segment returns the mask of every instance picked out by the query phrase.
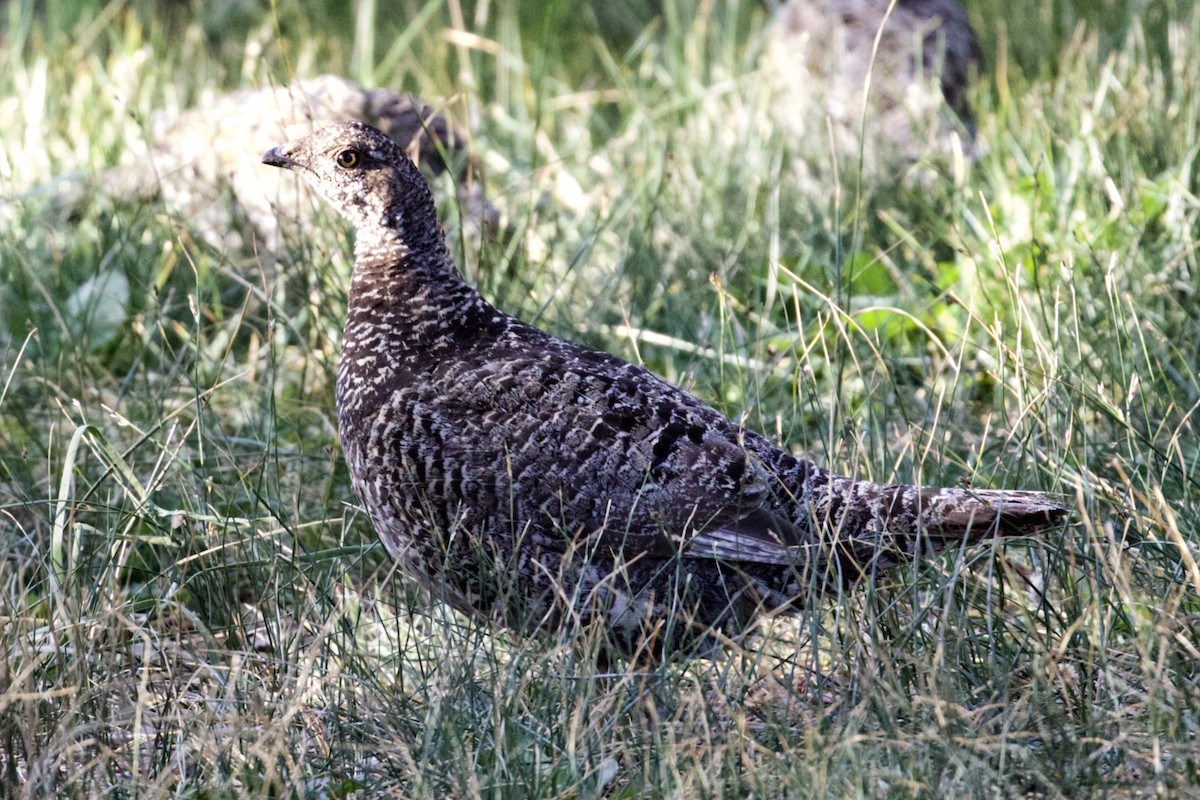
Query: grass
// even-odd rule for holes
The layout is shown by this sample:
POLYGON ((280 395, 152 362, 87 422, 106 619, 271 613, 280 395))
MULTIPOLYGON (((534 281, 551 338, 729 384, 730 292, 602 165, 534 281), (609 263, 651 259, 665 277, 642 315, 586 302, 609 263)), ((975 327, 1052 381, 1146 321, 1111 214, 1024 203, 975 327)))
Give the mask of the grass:
POLYGON ((905 181, 856 174, 850 157, 836 174, 820 135, 792 142, 771 123, 766 82, 755 71, 766 13, 755 5, 666 3, 656 19, 580 14, 574 4, 455 6, 405 2, 402 14, 375 4, 176 4, 80 2, 7 5, 0 77, 0 155, 0 487, 0 785, 5 796, 273 797, 981 797, 1184 796, 1200 788, 1200 431, 1200 310, 1194 165, 1200 110, 1200 17, 1170 4, 1078 22, 1069 4, 1054 4, 1051 25, 1009 3, 974 7, 993 69, 974 92, 983 153, 958 176, 934 163, 905 181), (68 209, 48 179, 107 168, 158 108, 183 108, 206 89, 278 82, 327 70, 449 101, 518 235, 512 248, 458 239, 467 275, 504 309, 648 366, 823 465, 877 479, 1041 488, 1068 496, 1078 523, 1054 539, 978 547, 915 566, 771 626, 755 649, 704 662, 597 674, 588 643, 519 640, 449 613, 398 577, 354 503, 336 442, 332 388, 349 245, 340 224, 296 247, 272 291, 246 290, 257 256, 202 244, 187 220, 160 203, 105 197, 68 209))

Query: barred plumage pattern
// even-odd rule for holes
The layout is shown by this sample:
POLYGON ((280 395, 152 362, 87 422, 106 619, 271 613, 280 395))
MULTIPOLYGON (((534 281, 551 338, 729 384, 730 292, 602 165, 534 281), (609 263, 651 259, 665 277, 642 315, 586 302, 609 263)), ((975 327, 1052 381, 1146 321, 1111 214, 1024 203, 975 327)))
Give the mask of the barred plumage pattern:
POLYGON ((526 631, 597 621, 608 627, 618 648, 675 645, 746 633, 763 609, 787 609, 812 592, 846 585, 927 548, 987 535, 1032 533, 1063 518, 1067 510, 1040 493, 878 485, 833 474, 790 454, 646 370, 599 351, 553 337, 494 308, 462 280, 448 253, 426 182, 398 146, 369 126, 346 121, 265 153, 263 162, 299 172, 357 228, 356 255, 337 388, 340 434, 355 488, 387 549, 417 577, 462 610, 480 612, 526 631))

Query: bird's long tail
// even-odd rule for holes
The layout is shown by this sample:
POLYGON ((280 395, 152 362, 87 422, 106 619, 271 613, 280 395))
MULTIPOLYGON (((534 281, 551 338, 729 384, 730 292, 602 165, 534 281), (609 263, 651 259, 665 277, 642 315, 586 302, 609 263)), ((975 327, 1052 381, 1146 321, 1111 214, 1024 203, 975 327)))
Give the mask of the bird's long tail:
POLYGON ((882 514, 895 532, 922 532, 931 538, 952 541, 979 538, 995 534, 1021 536, 1035 533, 1062 520, 1069 510, 1052 496, 1036 492, 1008 490, 977 490, 966 488, 946 488, 903 486, 882 487, 880 497, 882 514))
POLYGON ((836 550, 843 583, 852 583, 868 572, 893 565, 920 552, 938 551, 946 547, 996 536, 1030 536, 1064 521, 1070 510, 1053 496, 1037 492, 1009 490, 978 490, 962 487, 948 488, 877 484, 829 474, 827 484, 811 496, 817 501, 812 510, 827 540, 836 550))

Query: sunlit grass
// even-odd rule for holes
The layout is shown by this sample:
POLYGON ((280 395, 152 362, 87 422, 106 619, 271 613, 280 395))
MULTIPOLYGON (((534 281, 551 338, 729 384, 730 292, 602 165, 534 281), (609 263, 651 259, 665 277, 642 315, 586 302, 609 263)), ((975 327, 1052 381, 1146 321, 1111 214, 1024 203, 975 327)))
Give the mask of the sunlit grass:
MULTIPOLYGON (((550 3, 541 19, 495 7, 455 9, 410 2, 401 14, 284 3, 268 14, 235 4, 157 16, 157 4, 11 4, 7 8, 0 112, 21 123, 0 130, 0 368, 0 784, 13 796, 776 797, 1186 795, 1200 785, 1200 587, 1199 282, 1195 257, 1196 20, 1103 22, 1104 36, 1070 33, 1051 70, 1014 66, 976 93, 982 156, 958 174, 934 161, 895 181, 871 179, 857 196, 852 163, 834 178, 823 142, 788 142, 772 124, 770 84, 756 70, 764 11, 736 2, 705 16, 674 2, 652 26, 598 36, 589 17, 550 3), (57 184, 118 163, 124 144, 152 127, 156 110, 183 108, 204 91, 332 71, 437 98, 464 128, 515 234, 505 241, 458 239, 466 274, 506 311, 647 365, 769 436, 838 470, 876 479, 1059 491, 1075 509, 1075 524, 1045 541, 977 546, 916 566, 772 624, 749 648, 708 660, 597 671, 592 640, 523 640, 451 614, 397 575, 354 502, 336 441, 332 387, 349 244, 340 222, 291 247, 275 286, 256 281, 259 254, 204 245, 188 220, 161 203, 102 197, 68 207, 57 184)), ((1020 33, 1018 8, 1004 30, 1020 33)))

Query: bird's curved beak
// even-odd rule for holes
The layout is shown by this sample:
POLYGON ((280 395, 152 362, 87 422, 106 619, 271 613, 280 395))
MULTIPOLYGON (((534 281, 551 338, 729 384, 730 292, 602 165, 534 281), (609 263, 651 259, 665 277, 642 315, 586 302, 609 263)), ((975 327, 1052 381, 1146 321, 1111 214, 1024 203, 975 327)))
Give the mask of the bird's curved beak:
POLYGON ((288 145, 283 145, 272 148, 265 153, 262 158, 262 163, 273 166, 290 169, 297 166, 297 162, 289 156, 286 152, 288 145))

